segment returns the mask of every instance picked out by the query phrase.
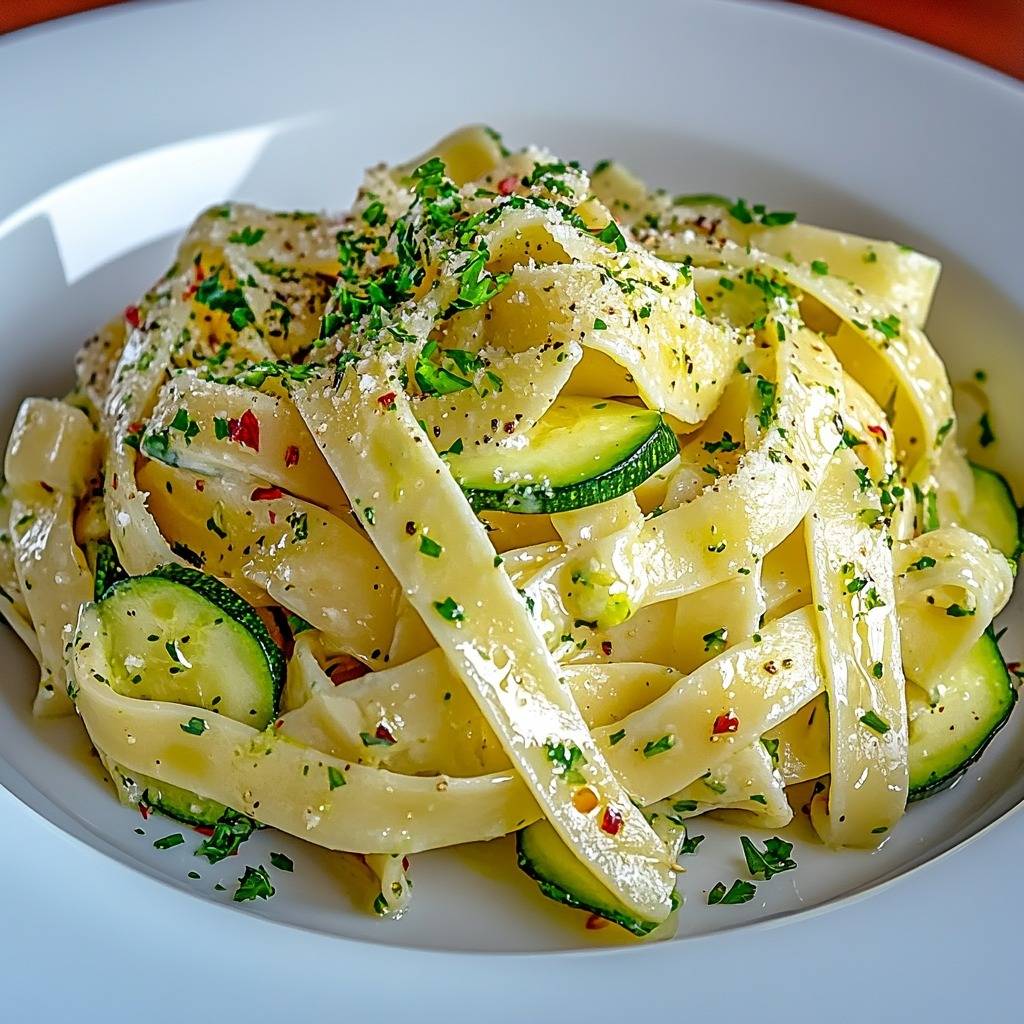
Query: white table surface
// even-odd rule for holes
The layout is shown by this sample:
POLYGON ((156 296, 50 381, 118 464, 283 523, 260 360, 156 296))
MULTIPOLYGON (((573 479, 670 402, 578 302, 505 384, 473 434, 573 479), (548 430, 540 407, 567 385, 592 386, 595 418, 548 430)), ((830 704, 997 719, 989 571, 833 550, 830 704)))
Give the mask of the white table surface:
POLYGON ((1020 814, 938 862, 857 903, 772 928, 712 937, 678 947, 649 947, 638 956, 483 957, 462 960, 454 977, 438 957, 380 948, 370 957, 337 939, 302 933, 181 895, 110 860, 61 833, 0 789, 0 1021, 175 1022, 200 1013, 205 1020, 346 1020, 362 1010, 373 1019, 501 1023, 526 1019, 594 1022, 663 1012, 678 1020, 703 1011, 760 1022, 887 1021, 1020 1020, 1018 987, 1024 895, 1019 878, 1024 819, 1020 814), (571 993, 580 1015, 546 1014, 553 993, 571 993), (808 996, 811 976, 818 993, 833 992, 833 1004, 808 996), (161 977, 160 964, 172 965, 169 977, 161 977))

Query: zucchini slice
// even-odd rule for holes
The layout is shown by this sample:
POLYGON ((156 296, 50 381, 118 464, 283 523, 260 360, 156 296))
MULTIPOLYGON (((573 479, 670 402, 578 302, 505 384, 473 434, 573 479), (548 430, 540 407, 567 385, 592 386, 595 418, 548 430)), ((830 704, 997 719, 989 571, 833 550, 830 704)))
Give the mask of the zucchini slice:
POLYGON ((929 704, 922 691, 913 688, 908 694, 910 783, 909 801, 920 800, 948 787, 979 759, 990 741, 1007 720, 1018 698, 990 626, 963 661, 938 681, 943 697, 934 704, 929 704))
MULTIPOLYGON (((563 842, 549 822, 541 820, 517 832, 517 855, 519 868, 536 881, 543 895, 566 906, 591 913, 617 924, 633 934, 644 937, 665 922, 646 921, 635 916, 585 867, 563 842)), ((674 889, 670 895, 673 911, 679 906, 680 898, 674 889)))
POLYGON ((527 434, 525 446, 494 449, 488 452, 447 455, 447 461, 474 511, 493 510, 529 514, 563 512, 609 501, 634 489, 679 453, 678 440, 659 412, 620 402, 581 397, 560 398, 527 434))
POLYGON ((111 686, 116 692, 141 699, 170 701, 212 711, 261 729, 274 720, 284 676, 284 658, 253 608, 215 578, 183 566, 167 565, 147 575, 124 579, 110 587, 96 607, 110 644, 111 686))
POLYGON ((1011 488, 1003 476, 993 470, 971 463, 975 489, 975 500, 966 524, 969 529, 985 538, 994 547, 1012 561, 1016 560, 1024 550, 1024 510, 1018 509, 1011 488))

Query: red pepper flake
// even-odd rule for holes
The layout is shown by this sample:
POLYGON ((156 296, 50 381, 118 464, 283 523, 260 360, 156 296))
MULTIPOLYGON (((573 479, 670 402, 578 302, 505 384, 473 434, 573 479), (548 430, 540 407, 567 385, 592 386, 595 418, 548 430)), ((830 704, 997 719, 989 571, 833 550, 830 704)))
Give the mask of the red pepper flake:
POLYGON ((518 178, 514 175, 510 175, 500 180, 497 187, 500 195, 505 196, 511 195, 514 191, 518 183, 518 178))
POLYGON ((284 722, 283 719, 279 719, 275 721, 275 729, 279 729, 283 726, 284 722))
POLYGON ((205 490, 205 481, 201 479, 197 479, 195 482, 195 487, 197 491, 202 492, 205 490))
POLYGON ((605 810, 601 820, 600 827, 602 831, 612 836, 617 835, 621 829, 623 822, 623 817, 620 811, 613 806, 609 805, 605 810))
POLYGON ((402 865, 403 871, 408 871, 410 866, 410 862, 408 857, 404 856, 402 860, 402 865))
POLYGON ((374 734, 376 738, 390 744, 394 744, 396 740, 390 730, 384 724, 379 724, 376 729, 374 734))
POLYGON ((250 496, 251 500, 256 501, 269 501, 278 499, 283 496, 283 491, 279 488, 275 486, 258 487, 253 490, 250 496))
POLYGON ((511 421, 503 423, 503 428, 505 433, 510 435, 514 433, 515 427, 515 423, 511 421))
POLYGON ((887 433, 881 425, 868 425, 867 430, 873 435, 884 441, 887 440, 887 433))
POLYGON ((138 434, 143 431, 145 424, 141 421, 134 421, 128 425, 128 429, 129 433, 138 434))
POLYGON ((601 648, 602 652, 606 657, 611 656, 613 648, 611 641, 606 640, 601 642, 601 648))
POLYGON ((238 442, 258 452, 260 444, 260 427, 258 419, 248 408, 239 419, 231 418, 228 423, 228 435, 230 440, 238 442))
POLYGON ((377 399, 377 403, 383 410, 388 411, 393 410, 395 407, 396 392, 390 391, 381 395, 377 399))
POLYGON ((194 273, 196 283, 202 282, 205 278, 205 271, 200 263, 196 263, 194 266, 194 273))
POLYGON ((721 714, 715 720, 713 726, 713 734, 718 735, 738 732, 739 725, 739 719, 731 714, 721 714))
POLYGON ((268 510, 269 521, 271 525, 276 524, 276 514, 274 509, 268 510))
POLYGON ((608 927, 610 923, 608 920, 596 914, 590 914, 587 919, 585 926, 587 930, 599 930, 608 927))
POLYGON ((284 458, 285 467, 291 467, 297 465, 299 461, 300 453, 298 446, 293 444, 288 446, 285 451, 284 458))
POLYGON ((148 806, 144 803, 140 802, 138 806, 140 813, 144 820, 148 819, 150 811, 148 806))
POLYGON ((369 669, 356 659, 348 656, 344 656, 327 671, 332 683, 336 686, 348 681, 359 678, 367 673, 369 669))
POLYGON ((140 327, 140 312, 138 306, 130 305, 125 308, 124 314, 125 319, 131 327, 136 328, 140 327))
POLYGON ((193 831, 201 835, 208 837, 212 837, 214 833, 214 829, 212 826, 204 825, 197 825, 193 827, 193 831))

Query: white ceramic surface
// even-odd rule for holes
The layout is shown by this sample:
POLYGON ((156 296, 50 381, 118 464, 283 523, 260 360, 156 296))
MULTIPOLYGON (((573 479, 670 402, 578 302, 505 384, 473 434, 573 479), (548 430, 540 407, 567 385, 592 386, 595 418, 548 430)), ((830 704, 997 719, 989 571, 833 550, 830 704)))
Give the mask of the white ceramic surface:
MULTIPOLYGON (((1009 81, 919 46, 772 4, 648 2, 476 5, 184 2, 133 6, 27 32, 0 44, 0 226, 0 429, 4 435, 22 394, 55 392, 69 382, 72 349, 92 327, 134 298, 167 263, 174 239, 199 207, 229 196, 289 208, 346 205, 366 163, 407 157, 456 124, 480 119, 502 129, 511 143, 537 141, 586 162, 614 154, 654 182, 682 192, 711 188, 799 211, 804 219, 907 242, 941 258, 946 266, 930 327, 955 380, 988 368, 998 442, 984 454, 1024 488, 1024 459, 1012 442, 1021 431, 1019 338, 1024 280, 1016 246, 1024 225, 1018 183, 1024 159, 1024 90, 1009 81)), ((272 902, 246 908, 263 917, 371 943, 476 952, 577 949, 626 940, 615 929, 586 933, 580 915, 552 910, 514 866, 509 843, 416 857, 414 910, 400 923, 381 922, 363 913, 368 890, 356 867, 292 839, 266 833, 248 843, 239 861, 256 864, 272 849, 288 851, 297 865, 272 902)), ((704 890, 742 873, 736 832, 713 823, 680 888, 689 896, 679 939, 794 913, 865 891, 947 851, 1004 815, 1024 797, 1024 712, 1018 711, 986 756, 955 790, 915 807, 881 853, 826 854, 803 832, 796 841, 799 870, 760 887, 757 900, 741 908, 705 908, 704 890)), ((233 881, 235 862, 205 871, 185 848, 158 854, 151 841, 177 828, 124 811, 103 784, 76 721, 35 724, 29 714, 33 664, 10 634, 0 635, 5 678, 0 697, 0 782, 34 810, 74 837, 178 889, 182 915, 193 905, 185 891, 233 906, 212 884, 233 881), (203 879, 185 879, 197 862, 203 879)), ((1004 618, 1009 658, 1022 653, 1020 597, 1004 618)), ((67 864, 94 862, 78 846, 66 846, 67 864)))

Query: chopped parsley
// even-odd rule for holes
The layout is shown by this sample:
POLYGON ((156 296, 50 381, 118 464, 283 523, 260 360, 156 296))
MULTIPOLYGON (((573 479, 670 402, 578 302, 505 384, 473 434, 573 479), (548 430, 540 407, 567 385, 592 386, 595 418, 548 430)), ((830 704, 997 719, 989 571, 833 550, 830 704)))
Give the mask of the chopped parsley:
POLYGON ((206 721, 201 718, 193 716, 185 723, 181 723, 180 727, 183 731, 192 735, 200 736, 207 730, 208 726, 206 721))
POLYGON ((183 844, 185 841, 181 833, 175 833, 157 840, 153 844, 154 848, 161 850, 170 849, 183 844))
POLYGON ((751 901, 756 893, 756 887, 752 882, 736 879, 728 890, 723 882, 719 882, 708 892, 708 906, 717 904, 730 905, 742 904, 751 901))
POLYGON ((885 735, 892 727, 872 710, 870 710, 860 717, 860 722, 880 735, 885 735))
POLYGON ((228 240, 230 243, 241 244, 247 246, 252 246, 259 242, 265 234, 265 228, 253 228, 246 226, 239 232, 234 232, 229 235, 228 240))
POLYGON ((441 617, 450 622, 461 622, 464 618, 464 612, 463 607, 456 602, 452 597, 448 596, 442 601, 437 601, 433 602, 433 607, 441 617))
POLYGON ((753 877, 769 880, 776 874, 795 869, 797 864, 790 856, 794 845, 777 837, 765 840, 763 852, 746 836, 741 836, 741 844, 748 869, 753 877))
POLYGON ((741 447, 740 442, 735 441, 731 436, 729 432, 725 431, 721 439, 717 441, 703 443, 703 449, 709 453, 726 452, 731 452, 741 447))
POLYGON ((269 856, 272 866, 280 870, 290 872, 294 872, 294 864, 290 857, 283 853, 271 852, 269 856))
POLYGON ((424 395, 442 395, 454 393, 473 386, 471 381, 442 367, 436 365, 421 355, 417 360, 414 371, 416 382, 424 395))
POLYGON ((612 219, 604 228, 599 231, 594 233, 599 240, 609 245, 613 245, 617 252, 625 252, 627 247, 626 241, 617 223, 612 219))
POLYGON ((957 618, 962 617, 970 617, 976 615, 976 609, 962 606, 956 603, 953 603, 945 609, 946 615, 957 618))
POLYGON ((980 430, 979 443, 981 447, 988 447, 996 441, 996 436, 992 430, 988 411, 981 414, 979 421, 979 426, 980 430))
POLYGON ((261 865, 255 869, 249 866, 245 867, 243 876, 238 879, 239 884, 233 896, 234 901, 241 902, 259 899, 267 900, 274 895, 275 891, 265 867, 261 865))
MULTIPOLYGON (((343 772, 335 766, 329 765, 327 768, 327 774, 329 785, 329 789, 332 790, 342 787, 346 785, 346 780, 343 772)), ((363 738, 364 745, 369 745, 365 738, 363 738)), ((361 737, 365 737, 368 735, 362 732, 361 737)))
POLYGON ((811 261, 811 269, 814 274, 823 276, 829 274, 829 267, 827 262, 816 259, 811 261))
POLYGON ((228 810, 214 826, 213 834, 204 841, 196 850, 196 855, 205 857, 212 865, 236 853, 242 843, 249 838, 257 826, 250 818, 228 810))
POLYGON ((720 627, 702 636, 704 643, 704 651, 709 652, 718 653, 725 649, 728 633, 727 627, 720 627))
POLYGON ((195 293, 195 300, 213 310, 225 312, 232 327, 238 331, 255 322, 255 316, 239 287, 225 289, 220 280, 220 268, 200 283, 195 293))
POLYGON ((695 854, 699 846, 705 839, 705 835, 696 835, 692 837, 688 836, 679 848, 679 855, 690 855, 695 854))
POLYGON ((767 432, 774 418, 774 410, 777 394, 777 384, 759 375, 756 379, 756 389, 760 402, 760 408, 758 414, 758 421, 762 430, 767 432))
POLYGON ((645 758, 650 758, 666 752, 674 747, 676 742, 676 738, 674 734, 666 734, 658 739, 645 744, 642 751, 645 758))
POLYGON ((583 784, 586 780, 578 768, 587 762, 585 756, 575 743, 570 741, 555 743, 551 742, 545 743, 545 751, 548 759, 554 766, 555 774, 563 778, 566 782, 574 784, 583 784))
MULTIPOLYGON (((376 746, 390 746, 394 745, 396 741, 387 729, 379 725, 375 733, 361 732, 359 734, 363 745, 367 747, 376 746)), ((332 770, 337 772, 337 769, 328 768, 329 779, 333 782, 331 775, 332 770)), ((337 788, 333 783, 330 788, 337 788)), ((341 785, 345 784, 344 779, 342 779, 341 785)))
POLYGON ((890 340, 894 339, 900 336, 901 324, 900 318, 893 313, 883 319, 872 319, 872 326, 886 338, 890 340))
POLYGON ((424 533, 421 535, 419 549, 420 553, 432 558, 438 558, 441 554, 443 550, 443 546, 424 533))
POLYGON ((796 219, 796 213, 780 211, 776 212, 769 212, 763 204, 755 204, 751 207, 744 198, 738 198, 736 202, 728 206, 728 213, 742 224, 751 224, 757 221, 763 225, 769 227, 787 225, 796 219))

